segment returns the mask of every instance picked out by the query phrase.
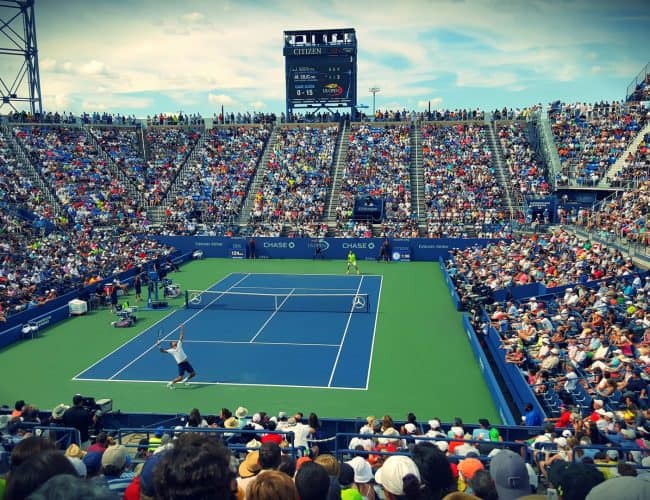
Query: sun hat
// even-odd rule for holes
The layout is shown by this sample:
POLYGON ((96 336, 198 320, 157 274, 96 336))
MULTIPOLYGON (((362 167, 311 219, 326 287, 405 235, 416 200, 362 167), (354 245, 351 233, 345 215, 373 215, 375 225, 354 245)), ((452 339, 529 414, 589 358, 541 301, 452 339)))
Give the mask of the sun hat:
POLYGON ((237 418, 233 417, 229 417, 224 423, 224 427, 230 429, 237 429, 239 426, 239 422, 237 418))
POLYGON ((238 468, 239 476, 243 478, 251 477, 258 473, 261 469, 261 465, 259 463, 259 451, 250 451, 246 456, 244 460, 240 463, 238 468))
POLYGON ((127 456, 126 449, 123 445, 114 445, 107 448, 102 455, 101 462, 102 467, 113 466, 119 469, 125 466, 127 460, 127 456))
POLYGON ((51 415, 52 418, 58 420, 62 418, 65 411, 69 409, 69 406, 62 403, 53 408, 51 415))
POLYGON ((389 457, 377 471, 375 477, 377 482, 385 489, 394 495, 404 495, 403 480, 405 476, 412 474, 420 481, 420 473, 418 467, 412 459, 406 456, 398 455, 394 455, 389 457))
POLYGON ((373 478, 372 469, 369 463, 361 456, 358 456, 345 463, 349 464, 353 468, 354 472, 354 483, 366 483, 370 482, 373 478))

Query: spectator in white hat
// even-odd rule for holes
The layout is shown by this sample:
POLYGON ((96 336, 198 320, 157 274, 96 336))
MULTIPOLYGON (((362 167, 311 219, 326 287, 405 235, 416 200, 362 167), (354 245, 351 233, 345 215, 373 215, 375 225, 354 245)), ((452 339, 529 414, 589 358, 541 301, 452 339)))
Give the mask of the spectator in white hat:
POLYGON ((419 498, 421 488, 420 475, 419 469, 413 460, 407 456, 397 455, 393 455, 388 458, 376 473, 375 478, 377 483, 382 487, 386 500, 394 500, 400 498, 419 498))

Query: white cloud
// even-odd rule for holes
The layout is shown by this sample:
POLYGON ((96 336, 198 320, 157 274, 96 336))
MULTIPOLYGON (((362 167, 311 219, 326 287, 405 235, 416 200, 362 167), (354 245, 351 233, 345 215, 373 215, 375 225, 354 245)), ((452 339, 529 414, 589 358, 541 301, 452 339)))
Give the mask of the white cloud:
POLYGON ((105 75, 109 74, 108 69, 103 61, 92 60, 82 65, 79 69, 78 72, 83 75, 105 75))
POLYGON ((206 20, 204 13, 194 12, 186 13, 180 17, 180 20, 188 24, 203 24, 206 20))
POLYGON ((460 87, 504 87, 513 85, 517 83, 517 76, 511 72, 496 72, 477 71, 475 68, 470 70, 461 70, 457 72, 457 76, 456 85, 460 87))
POLYGON ((57 61, 54 59, 49 58, 45 58, 39 61, 39 70, 44 71, 50 71, 55 69, 57 61))
POLYGON ((208 102, 213 105, 232 105, 236 102, 231 96, 223 94, 216 95, 209 92, 208 97, 208 102))
POLYGON ((250 103, 250 107, 256 110, 260 110, 265 108, 266 106, 267 105, 263 102, 261 101, 254 101, 250 103))
POLYGON ((72 102, 69 96, 65 94, 44 94, 42 97, 43 110, 47 110, 60 111, 64 111, 69 109, 72 102))

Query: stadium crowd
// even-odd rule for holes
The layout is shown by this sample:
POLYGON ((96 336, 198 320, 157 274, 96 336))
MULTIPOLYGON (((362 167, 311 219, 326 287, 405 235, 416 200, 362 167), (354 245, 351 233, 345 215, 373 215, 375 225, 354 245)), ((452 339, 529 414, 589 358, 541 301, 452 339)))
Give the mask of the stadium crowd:
POLYGON ((462 250, 452 250, 455 263, 455 274, 470 283, 483 283, 493 290, 506 289, 510 287, 538 282, 549 288, 565 285, 628 275, 634 271, 630 258, 625 256, 618 250, 607 249, 602 244, 581 239, 562 229, 558 229, 552 233, 524 235, 512 240, 504 240, 481 247, 472 247, 462 250))
POLYGON ((501 124, 496 131, 505 155, 505 162, 508 168, 511 191, 515 199, 516 204, 522 205, 527 197, 547 196, 551 190, 546 177, 544 169, 539 164, 536 155, 526 137, 524 122, 516 121, 509 124, 501 124))
POLYGON ((179 171, 195 148, 201 135, 198 129, 181 127, 151 126, 144 132, 138 127, 113 127, 91 128, 90 130, 100 145, 111 157, 115 163, 125 174, 130 181, 143 196, 146 203, 154 206, 159 205, 179 171))
POLYGON ((605 178, 608 170, 625 150, 636 134, 647 122, 648 110, 643 106, 621 102, 579 103, 568 104, 558 102, 552 104, 548 114, 562 166, 562 173, 558 181, 565 185, 573 180, 580 185, 593 186, 605 178))
POLYGON ((650 181, 646 181, 637 188, 619 193, 602 201, 597 208, 581 208, 572 223, 585 228, 588 232, 593 232, 605 240, 620 238, 629 243, 637 244, 646 248, 650 243, 647 232, 646 216, 650 202, 650 181))
POLYGON ((390 125, 354 124, 351 128, 345 169, 342 174, 342 184, 336 209, 337 235, 347 234, 360 237, 368 236, 369 223, 352 221, 351 216, 356 197, 367 195, 382 199, 384 207, 384 224, 381 229, 384 236, 407 237, 417 233, 417 221, 412 219, 410 166, 411 150, 410 128, 406 125, 390 125))
POLYGON ((136 232, 124 232, 116 237, 113 230, 103 231, 88 225, 81 228, 35 236, 14 220, 0 240, 0 322, 12 314, 39 306, 63 294, 116 275, 131 268, 144 267, 159 259, 165 259, 173 253, 172 249, 155 241, 139 237, 136 232))
POLYGON ((319 127, 282 127, 278 133, 278 139, 269 157, 266 173, 255 195, 250 224, 253 236, 263 236, 271 227, 282 232, 282 226, 287 226, 292 234, 314 237, 325 235, 326 227, 322 222, 326 209, 325 205, 332 178, 332 168, 339 129, 337 125, 319 127))
POLYGON ((422 137, 425 201, 427 209, 427 237, 462 237, 466 230, 465 225, 494 226, 494 236, 504 235, 500 225, 505 217, 502 206, 501 190, 492 165, 485 127, 479 124, 470 123, 447 126, 427 124, 422 127, 422 137))
MULTIPOLYGON (((41 218, 52 222, 55 217, 55 211, 51 204, 47 202, 43 193, 23 171, 18 161, 9 149, 4 134, 0 131, 0 200, 0 206, 4 210, 22 210, 28 218, 41 218)), ((5 219, 3 226, 10 221, 5 219)))
POLYGON ((650 143, 650 134, 646 134, 638 146, 635 152, 629 152, 621 169, 613 177, 608 179, 612 186, 619 187, 633 188, 650 179, 650 150, 647 148, 650 143))
POLYGON ((205 225, 205 234, 216 235, 223 235, 235 228, 235 220, 239 215, 251 181, 257 168, 270 133, 270 126, 244 126, 216 127, 209 130, 196 158, 188 163, 185 171, 179 180, 177 192, 182 193, 176 196, 173 204, 166 209, 163 233, 168 234, 193 235, 199 232, 201 225, 205 225))
POLYGON ((590 438, 578 421, 566 427, 550 425, 527 441, 504 443, 499 430, 483 418, 473 430, 464 426, 461 418, 446 426, 436 417, 421 425, 412 412, 401 426, 387 414, 380 419, 368 417, 344 455, 338 458, 325 448, 318 416, 312 412, 306 420, 301 412, 289 416, 284 412, 272 416, 262 411, 251 415, 241 406, 234 413, 225 407, 217 415, 203 416, 198 408, 191 409, 185 426, 152 429, 134 448, 128 448, 97 426, 98 417, 83 407, 83 397, 76 395, 71 406, 59 404, 43 422, 34 406, 18 401, 10 414, 1 415, 0 428, 9 435, 2 443, 12 459, 7 477, 0 479, 0 494, 5 500, 59 498, 110 499, 168 499, 193 498, 263 500, 395 499, 426 500, 477 498, 488 500, 512 500, 554 487, 563 492, 563 498, 604 499, 614 489, 624 487, 638 496, 616 498, 642 498, 650 492, 650 481, 631 464, 636 452, 619 440, 607 453, 588 448, 590 438), (84 442, 56 446, 57 426, 78 427, 84 442), (535 452, 539 444, 554 444, 556 452, 535 452), (39 437, 29 432, 33 423, 46 429, 39 437), (292 456, 290 441, 300 453, 292 456), (578 444, 588 447, 582 450, 572 450, 578 444), (88 428, 96 432, 91 441, 88 428), (529 463, 524 457, 536 457, 529 463))
POLYGON ((140 217, 137 201, 130 198, 123 183, 118 180, 81 129, 72 127, 54 126, 14 127, 13 132, 35 167, 55 193, 61 203, 66 207, 68 220, 79 223, 96 222, 105 224, 121 222, 140 217))

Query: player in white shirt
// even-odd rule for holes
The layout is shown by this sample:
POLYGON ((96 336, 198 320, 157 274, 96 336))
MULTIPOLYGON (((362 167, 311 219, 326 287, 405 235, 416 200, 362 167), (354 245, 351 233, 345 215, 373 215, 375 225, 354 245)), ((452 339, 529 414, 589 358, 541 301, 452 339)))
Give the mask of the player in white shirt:
MULTIPOLYGON (((184 325, 180 324, 180 333, 178 341, 171 341, 169 349, 159 348, 160 352, 171 354, 178 365, 178 376, 173 380, 167 384, 168 388, 173 389, 175 384, 182 381, 183 383, 187 384, 189 380, 196 376, 196 372, 188 360, 188 358, 182 347, 182 343, 184 336, 184 325), (183 377, 186 372, 187 376, 183 377)), ((157 344, 160 345, 160 340, 157 344)))

